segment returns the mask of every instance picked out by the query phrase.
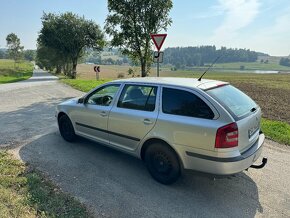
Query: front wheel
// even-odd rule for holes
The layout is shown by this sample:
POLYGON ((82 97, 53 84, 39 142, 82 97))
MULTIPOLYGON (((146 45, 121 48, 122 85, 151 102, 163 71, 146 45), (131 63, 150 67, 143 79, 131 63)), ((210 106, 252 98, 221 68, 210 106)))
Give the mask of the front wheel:
POLYGON ((176 154, 173 149, 172 149, 168 146, 164 144, 158 143, 154 143, 148 147, 145 153, 145 160, 148 170, 153 178, 159 182, 163 184, 171 184, 177 181, 180 176, 180 165, 176 154))
POLYGON ((66 115, 64 115, 59 118, 59 128, 61 136, 67 141, 69 142, 73 142, 76 138, 75 132, 72 124, 68 116, 66 115))

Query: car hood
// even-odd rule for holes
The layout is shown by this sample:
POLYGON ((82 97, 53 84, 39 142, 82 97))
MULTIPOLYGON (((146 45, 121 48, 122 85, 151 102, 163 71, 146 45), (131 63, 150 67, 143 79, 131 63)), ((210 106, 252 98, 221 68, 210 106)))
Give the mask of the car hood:
POLYGON ((72 98, 65 101, 59 104, 60 105, 69 105, 76 104, 78 100, 80 97, 74 97, 76 98, 72 98))

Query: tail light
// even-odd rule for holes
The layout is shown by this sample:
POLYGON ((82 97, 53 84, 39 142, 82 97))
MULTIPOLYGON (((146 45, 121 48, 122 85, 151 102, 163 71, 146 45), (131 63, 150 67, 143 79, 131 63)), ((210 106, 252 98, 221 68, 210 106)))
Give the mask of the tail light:
POLYGON ((215 148, 228 148, 237 147, 238 145, 238 127, 236 123, 231 123, 218 129, 216 135, 215 148))

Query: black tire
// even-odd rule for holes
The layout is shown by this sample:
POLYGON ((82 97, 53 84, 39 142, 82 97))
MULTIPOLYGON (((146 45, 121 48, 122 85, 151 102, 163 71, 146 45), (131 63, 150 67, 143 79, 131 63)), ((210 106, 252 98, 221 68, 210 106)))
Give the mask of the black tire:
POLYGON ((69 142, 73 142, 76 138, 75 132, 72 124, 71 121, 67 115, 64 115, 60 117, 58 123, 59 121, 59 130, 61 135, 64 139, 65 140, 69 142))
POLYGON ((154 179, 159 182, 163 184, 171 184, 177 181, 180 176, 181 172, 180 164, 177 156, 174 150, 167 145, 160 143, 154 143, 149 146, 146 150, 145 155, 145 161, 149 172, 154 179))

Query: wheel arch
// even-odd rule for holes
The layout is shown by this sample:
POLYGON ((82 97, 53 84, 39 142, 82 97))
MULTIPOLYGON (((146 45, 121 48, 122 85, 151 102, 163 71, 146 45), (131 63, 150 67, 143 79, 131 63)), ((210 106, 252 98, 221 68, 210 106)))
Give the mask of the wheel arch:
POLYGON ((59 122, 60 117, 65 116, 69 116, 64 112, 62 111, 58 113, 57 119, 59 122))
POLYGON ((155 143, 161 143, 173 150, 177 157, 180 165, 181 169, 184 169, 183 163, 178 152, 173 148, 174 147, 169 144, 169 143, 162 139, 156 138, 149 138, 151 139, 147 139, 143 144, 141 148, 140 155, 141 159, 144 161, 146 149, 152 144, 155 143))

